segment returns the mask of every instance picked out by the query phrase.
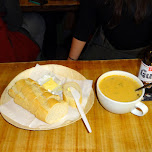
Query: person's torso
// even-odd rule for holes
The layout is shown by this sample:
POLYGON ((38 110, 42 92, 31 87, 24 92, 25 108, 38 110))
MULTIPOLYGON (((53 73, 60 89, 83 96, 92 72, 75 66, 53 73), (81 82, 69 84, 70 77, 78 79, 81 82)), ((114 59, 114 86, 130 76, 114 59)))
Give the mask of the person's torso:
POLYGON ((115 27, 110 29, 108 25, 109 22, 112 17, 114 7, 112 6, 100 4, 104 1, 102 1, 96 0, 97 15, 97 19, 99 25, 102 25, 103 30, 106 37, 113 46, 118 49, 133 49, 141 47, 143 47, 149 44, 152 39, 152 13, 147 15, 147 16, 141 23, 137 24, 136 23, 134 19, 133 14, 132 16, 128 14, 124 7, 123 6, 122 15, 120 19, 120 23, 115 27))

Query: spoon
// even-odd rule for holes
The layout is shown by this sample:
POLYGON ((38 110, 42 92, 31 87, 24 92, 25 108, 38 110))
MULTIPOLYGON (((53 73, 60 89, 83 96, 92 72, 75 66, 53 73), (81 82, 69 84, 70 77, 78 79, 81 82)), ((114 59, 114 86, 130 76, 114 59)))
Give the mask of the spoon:
POLYGON ((147 84, 135 90, 136 91, 140 90, 144 88, 146 88, 152 85, 152 83, 148 83, 150 84, 147 84))

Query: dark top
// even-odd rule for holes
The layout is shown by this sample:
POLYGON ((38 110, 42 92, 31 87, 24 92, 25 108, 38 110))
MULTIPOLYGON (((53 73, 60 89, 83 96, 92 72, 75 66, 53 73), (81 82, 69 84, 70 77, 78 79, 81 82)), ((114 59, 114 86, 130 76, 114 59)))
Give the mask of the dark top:
POLYGON ((31 37, 27 30, 26 31, 23 27, 22 29, 23 18, 21 9, 19 4, 19 0, 0 0, 0 15, 7 25, 8 29, 11 31, 17 31, 22 33, 29 37, 31 40, 31 37))
POLYGON ((147 16, 142 23, 136 25, 133 15, 128 15, 124 8, 123 7, 122 16, 119 25, 112 29, 110 29, 107 25, 112 16, 113 8, 114 7, 109 5, 105 5, 103 4, 103 0, 81 0, 80 3, 80 14, 78 22, 75 30, 74 37, 82 41, 87 41, 90 35, 94 32, 96 27, 102 26, 104 33, 105 36, 109 41, 116 49, 125 50, 138 48, 143 47, 149 45, 149 44, 152 39, 152 14, 147 15, 147 16))
POLYGON ((16 30, 18 27, 19 29, 22 24, 22 15, 21 10, 19 4, 19 0, 0 0, 0 12, 2 12, 6 14, 3 18, 6 23, 7 23, 9 30, 16 30))

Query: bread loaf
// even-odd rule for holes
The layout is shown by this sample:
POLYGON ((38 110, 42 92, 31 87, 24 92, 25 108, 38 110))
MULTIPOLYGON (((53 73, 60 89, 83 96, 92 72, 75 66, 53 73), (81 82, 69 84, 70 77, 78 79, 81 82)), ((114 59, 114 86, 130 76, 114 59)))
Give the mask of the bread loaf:
POLYGON ((41 86, 35 81, 29 78, 25 79, 22 79, 16 82, 12 88, 8 92, 11 97, 14 98, 14 102, 30 112, 36 116, 36 118, 37 118, 49 124, 50 124, 54 123, 58 121, 67 114, 68 110, 68 103, 62 101, 58 95, 54 95, 49 92, 41 86))
POLYGON ((81 105, 82 101, 82 92, 81 88, 78 83, 74 82, 68 82, 64 84, 63 83, 62 89, 63 87, 62 91, 63 89, 63 101, 64 99, 67 103, 68 101, 68 104, 74 108, 76 108, 76 105, 75 100, 70 90, 70 87, 72 87, 76 89, 80 94, 80 98, 79 101, 81 105))

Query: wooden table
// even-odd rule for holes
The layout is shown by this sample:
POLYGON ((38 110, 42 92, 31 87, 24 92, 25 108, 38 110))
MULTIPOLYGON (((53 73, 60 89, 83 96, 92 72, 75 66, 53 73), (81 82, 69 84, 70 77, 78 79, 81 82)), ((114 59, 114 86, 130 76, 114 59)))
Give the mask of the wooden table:
MULTIPOLYGON (((105 110, 99 103, 95 96, 95 102, 92 108, 87 115, 87 117, 92 129, 92 133, 88 133, 81 119, 80 120, 72 124, 65 127, 52 130, 44 131, 30 131, 21 129, 14 126, 5 121, 0 114, 0 152, 51 152, 49 151, 56 152, 109 152, 152 152, 152 101, 147 101, 143 102, 149 107, 149 112, 145 116, 141 117, 136 116, 130 113, 121 115, 111 113, 105 110)), ((98 77, 105 72, 112 70, 123 70, 131 73, 137 76, 140 65, 140 60, 124 60, 90 61, 63 61, 47 61, 23 63, 5 63, 0 64, 0 83, 1 81, 0 93, 2 94, 3 90, 14 77, 25 69, 33 67, 36 63, 43 64, 58 64, 66 66, 78 71, 88 79, 93 80, 93 88, 95 91, 95 84, 98 77)))
POLYGON ((40 6, 36 4, 29 2, 27 1, 29 0, 18 0, 20 1, 20 5, 23 11, 70 11, 77 10, 80 4, 79 0, 48 0, 48 4, 46 4, 42 6, 40 6))

